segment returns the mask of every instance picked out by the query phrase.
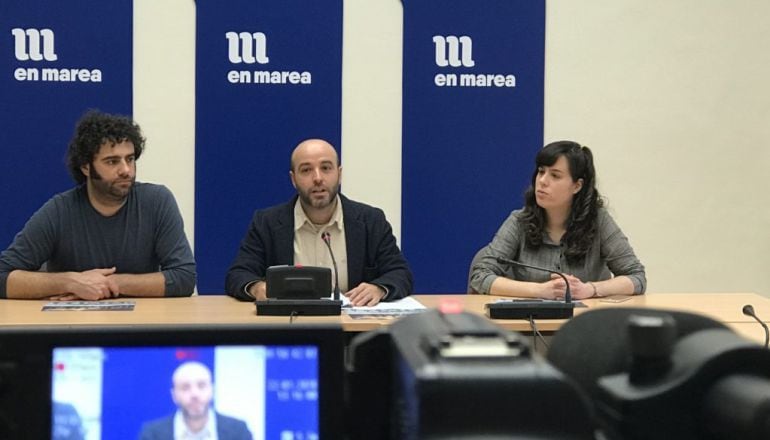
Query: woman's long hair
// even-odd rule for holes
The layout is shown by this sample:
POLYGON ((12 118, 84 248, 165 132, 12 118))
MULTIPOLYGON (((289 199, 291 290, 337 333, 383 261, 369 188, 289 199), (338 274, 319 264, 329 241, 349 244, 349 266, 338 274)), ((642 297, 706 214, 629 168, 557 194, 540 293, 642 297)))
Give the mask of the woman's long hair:
POLYGON ((583 184, 579 192, 575 194, 572 203, 565 233, 562 240, 566 247, 565 255, 568 261, 581 261, 587 253, 597 232, 596 222, 598 211, 603 205, 603 201, 595 185, 595 171, 592 153, 590 149, 572 141, 557 141, 549 144, 539 151, 536 157, 536 166, 531 180, 531 184, 525 193, 525 205, 520 222, 524 228, 526 246, 533 248, 540 248, 547 223, 545 210, 536 204, 535 185, 539 167, 552 166, 563 155, 567 161, 572 180, 583 179, 583 184))

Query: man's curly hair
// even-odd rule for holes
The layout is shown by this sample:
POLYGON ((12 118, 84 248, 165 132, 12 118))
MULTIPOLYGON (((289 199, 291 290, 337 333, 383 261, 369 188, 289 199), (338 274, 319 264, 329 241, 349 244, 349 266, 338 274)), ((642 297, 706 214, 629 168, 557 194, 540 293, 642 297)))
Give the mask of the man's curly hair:
POLYGON ((73 178, 79 185, 86 181, 86 177, 81 170, 82 166, 91 163, 103 144, 108 143, 112 145, 126 141, 131 142, 134 146, 135 159, 139 159, 144 148, 145 139, 142 135, 140 127, 129 117, 104 113, 94 110, 90 110, 81 117, 76 126, 75 132, 69 143, 66 159, 66 163, 73 178))

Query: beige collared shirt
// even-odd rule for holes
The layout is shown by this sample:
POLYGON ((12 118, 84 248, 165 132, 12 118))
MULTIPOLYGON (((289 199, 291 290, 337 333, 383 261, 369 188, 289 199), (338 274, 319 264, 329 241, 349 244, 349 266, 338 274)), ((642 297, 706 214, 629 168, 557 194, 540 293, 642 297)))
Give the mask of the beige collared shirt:
POLYGON ((294 213, 294 265, 329 267, 332 272, 332 286, 330 286, 330 293, 332 292, 334 280, 334 268, 329 252, 322 238, 322 234, 327 230, 330 234, 330 243, 337 263, 340 292, 344 293, 349 290, 348 281, 346 242, 343 213, 339 194, 336 198, 336 208, 329 222, 324 225, 316 225, 312 223, 303 210, 299 199, 295 202, 294 213))
POLYGON ((215 412, 211 409, 208 410, 208 421, 201 431, 197 432, 190 431, 185 422, 181 410, 177 410, 174 416, 173 422, 174 428, 174 440, 218 440, 216 417, 215 412))

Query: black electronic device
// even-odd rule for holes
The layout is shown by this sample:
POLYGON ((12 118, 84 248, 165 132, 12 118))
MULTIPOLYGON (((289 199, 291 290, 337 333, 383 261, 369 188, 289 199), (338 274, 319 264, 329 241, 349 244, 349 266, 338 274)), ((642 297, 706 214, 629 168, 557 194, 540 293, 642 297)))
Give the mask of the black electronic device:
POLYGON ((689 313, 636 308, 603 308, 584 313, 567 322, 553 338, 548 354, 550 362, 576 381, 591 397, 600 426, 606 438, 621 440, 672 438, 684 440, 707 439, 731 439, 754 440, 770 438, 770 352, 762 346, 740 336, 722 324, 706 317, 689 313))
POLYGON ((514 260, 498 257, 497 261, 503 264, 513 265, 542 271, 558 275, 563 279, 566 285, 564 301, 560 301, 536 299, 527 299, 507 300, 486 304, 487 314, 491 319, 567 319, 573 317, 575 304, 572 301, 569 284, 565 276, 560 272, 549 269, 522 263, 514 260))
POLYGON ((483 317, 467 313, 445 314, 433 309, 421 314, 407 316, 395 322, 389 327, 357 336, 352 342, 349 361, 347 416, 350 438, 412 440, 417 439, 594 439, 593 421, 588 404, 579 390, 558 371, 533 352, 523 335, 501 329, 483 317))
POLYGON ((270 299, 313 299, 328 298, 331 293, 331 270, 325 267, 305 266, 294 266, 282 265, 268 267, 266 271, 266 296, 270 299))
POLYGON ((303 266, 270 266, 266 272, 266 300, 256 300, 256 315, 277 315, 281 316, 304 315, 310 316, 331 315, 340 315, 341 311, 342 301, 338 299, 331 299, 331 270, 325 267, 303 266))
POLYGON ((64 439, 75 430, 88 433, 88 438, 116 439, 137 438, 144 421, 173 413, 174 405, 169 394, 173 367, 187 361, 201 362, 211 369, 217 394, 213 402, 215 410, 243 420, 257 438, 280 438, 282 432, 291 432, 306 438, 344 438, 342 406, 344 334, 338 325, 263 325, 262 327, 226 325, 84 328, 50 327, 24 328, 0 328, 0 439, 64 439), (156 415, 152 408, 165 405, 156 415), (283 417, 286 411, 294 412, 291 418, 283 417), (239 410, 258 407, 259 411, 239 410))

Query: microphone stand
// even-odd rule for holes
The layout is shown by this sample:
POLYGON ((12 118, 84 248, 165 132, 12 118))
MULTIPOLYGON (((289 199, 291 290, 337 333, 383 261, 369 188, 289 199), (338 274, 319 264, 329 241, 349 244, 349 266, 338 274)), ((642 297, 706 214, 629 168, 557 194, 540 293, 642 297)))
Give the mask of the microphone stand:
POLYGON ((569 283, 565 276, 560 272, 536 266, 525 264, 514 260, 498 257, 497 261, 502 264, 514 265, 542 271, 558 275, 565 281, 565 298, 564 302, 558 301, 550 301, 539 299, 533 299, 513 300, 506 302, 490 303, 486 305, 489 317, 493 319, 564 319, 571 318, 574 313, 575 302, 573 304, 569 283))
POLYGON ((324 298, 318 299, 300 299, 296 300, 282 299, 278 299, 256 300, 257 315, 275 315, 286 316, 305 315, 310 316, 333 315, 340 315, 342 304, 340 297, 339 283, 337 265, 330 244, 330 236, 329 232, 324 232, 321 237, 329 250, 334 268, 335 281, 333 299, 324 298))
POLYGON ((326 230, 322 235, 322 239, 326 245, 329 251, 331 258, 334 270, 335 281, 333 293, 333 300, 340 300, 340 294, 338 273, 337 264, 330 243, 330 233, 326 230))

